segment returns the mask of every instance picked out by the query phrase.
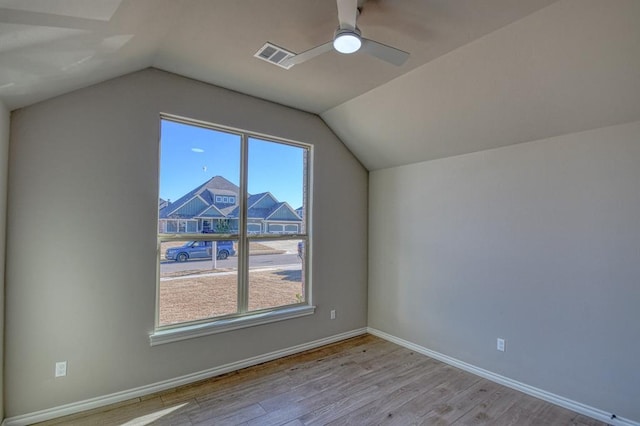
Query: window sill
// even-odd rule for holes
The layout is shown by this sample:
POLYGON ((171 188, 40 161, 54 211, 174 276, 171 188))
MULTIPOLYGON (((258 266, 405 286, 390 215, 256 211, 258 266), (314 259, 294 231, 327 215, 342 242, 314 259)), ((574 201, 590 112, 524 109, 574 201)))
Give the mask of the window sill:
POLYGON ((315 306, 308 306, 306 305, 280 309, 272 311, 253 314, 235 318, 218 320, 203 324, 191 325, 158 331, 156 331, 149 336, 150 344, 152 346, 215 334, 289 319, 310 315, 315 312, 315 306))

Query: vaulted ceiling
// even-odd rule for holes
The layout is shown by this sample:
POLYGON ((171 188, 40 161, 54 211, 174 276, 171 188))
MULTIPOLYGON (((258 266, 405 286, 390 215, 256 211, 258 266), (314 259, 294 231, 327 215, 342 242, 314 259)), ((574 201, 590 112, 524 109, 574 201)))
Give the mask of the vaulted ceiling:
POLYGON ((151 66, 320 115, 369 170, 481 150, 640 119, 640 1, 634 0, 359 0, 362 10, 357 22, 364 36, 411 53, 409 60, 400 68, 361 53, 346 56, 332 51, 286 70, 253 57, 254 53, 267 41, 298 53, 331 40, 338 22, 336 2, 329 0, 0 0, 0 99, 12 110, 70 91, 151 66))

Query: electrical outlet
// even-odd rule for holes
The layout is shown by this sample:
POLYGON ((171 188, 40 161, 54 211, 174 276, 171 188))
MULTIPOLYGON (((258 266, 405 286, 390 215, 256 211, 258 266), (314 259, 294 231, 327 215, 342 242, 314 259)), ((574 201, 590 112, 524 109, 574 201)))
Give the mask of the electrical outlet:
POLYGON ((61 377, 66 376, 67 372, 67 364, 66 360, 61 362, 56 362, 55 367, 55 377, 61 377))
POLYGON ((336 318, 336 310, 331 310, 330 313, 330 319, 335 320, 336 318))
POLYGON ((497 350, 500 351, 504 352, 505 350, 505 339, 499 338, 497 338, 497 350))

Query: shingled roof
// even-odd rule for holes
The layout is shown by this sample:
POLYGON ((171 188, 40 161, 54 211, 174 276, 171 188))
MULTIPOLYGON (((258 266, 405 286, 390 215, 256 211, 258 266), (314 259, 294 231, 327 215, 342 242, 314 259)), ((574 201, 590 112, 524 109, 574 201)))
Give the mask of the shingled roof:
MULTIPOLYGON (((196 204, 201 203, 201 207, 197 213, 190 214, 185 218, 208 217, 223 217, 237 219, 239 214, 238 199, 234 204, 222 207, 216 204, 214 199, 216 195, 222 195, 238 197, 239 187, 222 176, 215 176, 187 193, 174 202, 170 202, 159 210, 159 218, 164 219, 169 218, 182 208, 188 205, 187 210, 193 208, 193 200, 197 200, 196 204)), ((271 192, 263 192, 258 194, 249 194, 247 200, 248 218, 253 219, 263 219, 272 218, 276 220, 297 221, 303 220, 287 202, 280 202, 271 192), (274 216, 279 211, 278 215, 274 216)))
POLYGON ((160 209, 159 214, 159 218, 167 218, 174 212, 179 209, 196 196, 200 196, 208 205, 214 204, 213 194, 222 195, 228 195, 237 196, 239 192, 239 187, 222 176, 215 176, 213 177, 173 202, 160 209))

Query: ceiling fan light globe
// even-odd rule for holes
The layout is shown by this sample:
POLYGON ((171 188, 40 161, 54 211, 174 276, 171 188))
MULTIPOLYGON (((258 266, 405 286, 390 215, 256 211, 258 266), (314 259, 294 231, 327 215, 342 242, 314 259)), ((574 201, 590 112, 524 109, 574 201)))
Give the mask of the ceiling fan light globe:
POLYGON ((336 35, 334 39, 333 44, 334 48, 339 52, 345 54, 350 54, 356 52, 361 48, 362 42, 358 34, 351 32, 344 32, 336 35))

